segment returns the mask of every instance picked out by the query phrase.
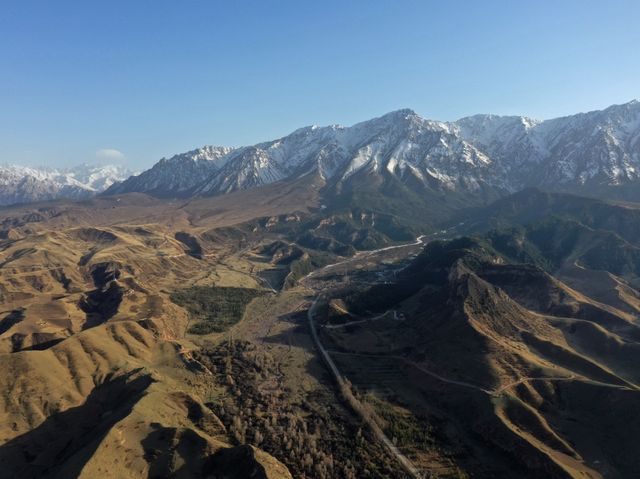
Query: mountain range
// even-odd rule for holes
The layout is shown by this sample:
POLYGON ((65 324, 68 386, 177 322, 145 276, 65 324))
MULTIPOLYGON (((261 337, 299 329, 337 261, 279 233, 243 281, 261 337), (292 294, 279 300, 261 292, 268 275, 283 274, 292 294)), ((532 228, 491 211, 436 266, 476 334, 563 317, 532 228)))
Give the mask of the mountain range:
POLYGON ((40 167, 31 167, 16 165, 6 165, 0 166, 0 205, 5 205, 50 200, 62 198, 75 199, 85 199, 103 191, 116 182, 121 181, 130 176, 133 172, 121 165, 92 165, 84 164, 76 167, 65 169, 55 169, 40 167))
MULTIPOLYGON (((7 366, 0 373, 0 477, 82 477, 161 477, 312 478, 413 477, 391 451, 400 451, 423 477, 638 478, 638 437, 640 317, 640 206, 527 188, 486 205, 445 213, 443 223, 409 225, 401 215, 381 213, 363 196, 343 210, 326 205, 320 174, 184 202, 139 193, 4 207, 0 230, 0 354, 7 366), (319 348, 324 348, 344 380, 336 384, 319 348), (379 434, 384 434, 396 448, 386 447, 379 434)), ((404 184, 390 179, 388 185, 370 182, 391 196, 404 184)))
POLYGON ((347 184, 366 178, 366 182, 397 180, 417 194, 426 190, 439 193, 456 192, 475 197, 489 194, 491 198, 532 186, 546 189, 630 197, 638 196, 633 187, 640 179, 640 102, 635 100, 625 104, 611 106, 606 109, 543 121, 517 116, 477 115, 450 122, 426 120, 408 108, 348 127, 334 125, 325 127, 312 126, 299 129, 285 137, 251 146, 232 148, 207 146, 159 161, 152 168, 107 189, 107 194, 142 192, 159 197, 180 197, 217 195, 282 181, 288 181, 308 175, 317 175, 329 186, 340 190, 347 184))

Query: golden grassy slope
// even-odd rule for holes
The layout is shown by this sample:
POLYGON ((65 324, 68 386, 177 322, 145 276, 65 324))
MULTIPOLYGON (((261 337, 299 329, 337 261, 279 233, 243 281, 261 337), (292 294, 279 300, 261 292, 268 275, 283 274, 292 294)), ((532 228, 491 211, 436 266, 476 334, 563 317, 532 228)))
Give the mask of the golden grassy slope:
POLYGON ((247 200, 264 199, 252 210, 239 194, 198 200, 189 203, 157 200, 143 195, 128 195, 118 198, 99 198, 85 202, 59 202, 4 209, 3 231, 0 243, 0 356, 3 362, 0 380, 0 477, 134 477, 155 476, 190 477, 207 472, 257 473, 257 477, 291 477, 285 466, 267 454, 249 446, 230 449, 230 439, 222 424, 200 399, 203 370, 187 351, 193 346, 184 337, 188 319, 186 312, 169 301, 169 292, 192 284, 261 287, 251 272, 256 268, 234 252, 237 246, 202 236, 203 232, 261 216, 287 214, 313 206, 315 191, 307 185, 294 185, 284 192, 275 187, 247 200), (177 233, 192 235, 203 252, 196 257, 177 233), (284 201, 285 195, 300 195, 297 202, 284 201))

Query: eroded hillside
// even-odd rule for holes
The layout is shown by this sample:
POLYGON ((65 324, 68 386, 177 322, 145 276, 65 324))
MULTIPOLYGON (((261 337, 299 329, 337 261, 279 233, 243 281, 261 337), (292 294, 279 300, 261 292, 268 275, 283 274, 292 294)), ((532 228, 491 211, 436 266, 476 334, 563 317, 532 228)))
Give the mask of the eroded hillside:
POLYGON ((352 204, 322 208, 321 185, 306 182, 184 202, 133 195, 96 199, 83 203, 55 203, 5 209, 0 247, 0 352, 5 366, 0 374, 0 477, 9 477, 259 477, 356 478, 367 477, 633 477, 640 472, 636 443, 623 438, 640 436, 640 424, 632 413, 639 408, 640 356, 637 211, 633 205, 618 205, 530 190, 448 220, 455 226, 418 230, 415 223, 352 204), (320 347, 330 356, 342 382, 321 356, 320 347), (319 340, 315 342, 310 328, 315 325, 319 340))
POLYGON ((294 308, 306 305, 306 292, 276 293, 275 287, 294 286, 299 276, 337 256, 335 252, 292 246, 287 235, 300 236, 303 222, 313 221, 314 191, 294 186, 261 193, 261 204, 249 212, 245 206, 252 198, 237 202, 228 197, 185 204, 139 196, 93 200, 86 203, 55 203, 6 209, 0 251, 0 352, 5 366, 0 376, 2 427, 0 431, 0 477, 94 477, 106 474, 124 477, 361 477, 365 474, 402 475, 401 470, 362 429, 362 425, 336 400, 331 382, 312 353, 312 346, 304 332, 286 332, 294 308), (355 435, 363 436, 360 447, 350 447, 355 435))

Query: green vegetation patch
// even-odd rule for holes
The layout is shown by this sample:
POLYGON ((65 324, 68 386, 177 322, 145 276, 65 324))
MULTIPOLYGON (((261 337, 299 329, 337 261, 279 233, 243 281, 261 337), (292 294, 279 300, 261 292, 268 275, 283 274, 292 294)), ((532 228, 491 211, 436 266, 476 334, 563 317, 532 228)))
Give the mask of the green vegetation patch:
POLYGON ((420 416, 416 417, 408 412, 402 413, 385 401, 381 400, 370 394, 367 394, 364 399, 367 403, 372 405, 382 427, 386 435, 400 448, 414 448, 425 451, 435 447, 432 428, 429 424, 427 418, 420 416))
POLYGON ((187 310, 191 319, 194 323, 188 329, 189 333, 201 335, 217 332, 223 332, 242 319, 247 304, 257 297, 266 294, 266 291, 248 288, 205 286, 195 286, 173 292, 169 297, 173 302, 187 310))
POLYGON ((336 261, 335 256, 328 253, 312 251, 304 255, 300 258, 295 260, 290 263, 289 268, 290 272, 285 279, 284 286, 285 288, 289 288, 295 286, 299 280, 311 272, 317 269, 336 261))

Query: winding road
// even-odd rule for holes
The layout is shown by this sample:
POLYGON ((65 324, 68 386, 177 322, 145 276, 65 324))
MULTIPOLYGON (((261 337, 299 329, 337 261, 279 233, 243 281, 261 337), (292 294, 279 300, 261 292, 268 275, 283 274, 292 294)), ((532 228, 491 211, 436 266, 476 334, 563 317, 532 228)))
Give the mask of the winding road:
MULTIPOLYGON (((412 462, 399 450, 371 417, 361 413, 364 409, 359 401, 352 394, 350 398, 346 398, 351 404, 353 408, 369 426, 376 436, 383 444, 392 456, 396 458, 408 473, 415 479, 423 479, 422 475, 412 462)), ((321 343, 315 324, 314 317, 322 294, 318 294, 315 298, 308 310, 307 316, 313 341, 324 362, 330 370, 342 392, 348 389, 347 383, 328 352, 321 343)), ((332 269, 379 253, 397 249, 428 244, 429 239, 439 233, 431 235, 422 235, 416 238, 416 242, 396 245, 358 253, 352 257, 339 262, 328 265, 311 272, 299 280, 300 285, 306 280, 322 272, 326 272, 332 269)), ((440 233, 442 233, 455 228, 453 227, 440 233)))
MULTIPOLYGON (((412 477, 416 479, 423 479, 422 475, 410 459, 399 450, 371 417, 363 412, 364 408, 357 398, 351 393, 347 381, 333 360, 330 354, 340 354, 399 359, 426 374, 442 382, 475 390, 492 397, 498 397, 508 389, 527 382, 536 381, 572 381, 577 379, 575 373, 565 377, 524 377, 494 389, 488 389, 478 385, 459 380, 447 378, 401 356, 382 355, 328 351, 321 343, 315 322, 315 316, 319 303, 324 296, 321 292, 315 298, 308 309, 307 316, 313 341, 323 360, 331 372, 341 391, 352 407, 368 425, 378 439, 412 477), (344 394, 346 390, 350 394, 344 394)), ((351 258, 324 267, 314 271, 299 280, 302 285, 305 280, 314 276, 319 273, 329 271, 335 267, 344 265, 378 253, 394 249, 420 245, 428 242, 426 235, 422 235, 413 243, 387 247, 376 250, 360 253, 351 258)), ((380 319, 389 313, 389 310, 383 314, 375 317, 355 321, 341 325, 323 326, 330 329, 380 319)), ((604 386, 622 389, 631 389, 621 385, 598 383, 604 386)))
MULTIPOLYGON (((364 409, 359 401, 352 394, 349 398, 345 397, 351 404, 353 408, 369 426, 376 436, 383 444, 387 449, 391 455, 395 457, 412 477, 416 479, 424 479, 419 471, 407 457, 399 450, 371 417, 361 413, 364 409)), ((324 362, 329 368, 341 391, 348 390, 348 384, 331 357, 320 341, 315 325, 314 318, 318 305, 322 295, 318 295, 309 308, 307 315, 310 329, 314 343, 319 351, 324 362)))

